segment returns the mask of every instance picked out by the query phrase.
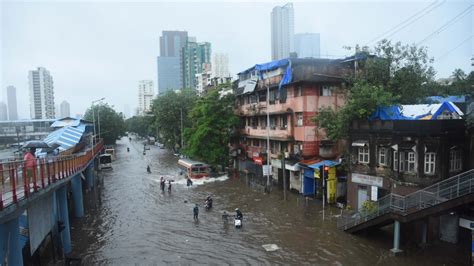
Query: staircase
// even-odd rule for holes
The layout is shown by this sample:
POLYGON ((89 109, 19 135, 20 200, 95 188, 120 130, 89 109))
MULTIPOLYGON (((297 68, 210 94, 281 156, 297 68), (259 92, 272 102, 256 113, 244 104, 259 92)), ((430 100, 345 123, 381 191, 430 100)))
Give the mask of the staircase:
POLYGON ((370 212, 357 212, 351 215, 343 215, 337 219, 337 228, 353 233, 370 227, 381 226, 391 223, 394 219, 403 222, 407 222, 450 209, 474 202, 474 169, 465 172, 444 180, 405 196, 402 196, 392 193, 381 198, 376 202, 376 208, 370 212))

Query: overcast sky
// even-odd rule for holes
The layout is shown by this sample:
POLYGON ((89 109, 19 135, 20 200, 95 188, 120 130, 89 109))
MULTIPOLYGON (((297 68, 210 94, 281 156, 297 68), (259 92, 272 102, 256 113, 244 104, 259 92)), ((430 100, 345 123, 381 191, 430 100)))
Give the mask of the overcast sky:
MULTIPOLYGON (((262 2, 258 3, 242 2, 144 2, 140 3, 104 1, 100 2, 84 1, 75 2, 43 1, 24 2, 8 0, 0 0, 1 29, 1 60, 0 83, 3 91, 8 84, 17 87, 18 109, 20 118, 29 118, 28 71, 43 65, 53 75, 56 105, 65 100, 71 104, 71 115, 85 112, 91 101, 102 97, 118 111, 132 111, 138 104, 138 80, 153 79, 156 93, 157 68, 156 58, 159 53, 159 38, 162 30, 185 30, 199 41, 211 42, 213 52, 229 54, 230 70, 234 74, 255 64, 269 61, 271 57, 270 24, 270 13, 273 7, 286 2, 262 2)), ((433 9, 426 9, 425 15, 391 36, 391 40, 406 43, 416 43, 431 35, 422 45, 428 46, 429 55, 435 59, 434 65, 438 78, 448 76, 457 67, 467 72, 472 71, 471 58, 474 53, 474 21, 472 1, 439 1, 393 2, 343 1, 294 2, 295 32, 316 32, 321 34, 321 56, 333 58, 349 55, 342 47, 364 44, 378 37, 434 2, 441 5, 433 9), (435 31, 455 17, 455 20, 440 32, 435 31), (456 16, 471 6, 463 16, 456 16)))

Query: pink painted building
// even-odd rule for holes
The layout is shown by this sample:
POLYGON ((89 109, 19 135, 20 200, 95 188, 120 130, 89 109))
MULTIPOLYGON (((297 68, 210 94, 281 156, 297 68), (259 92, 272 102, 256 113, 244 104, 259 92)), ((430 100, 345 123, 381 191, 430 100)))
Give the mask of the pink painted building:
POLYGON ((312 119, 321 107, 329 107, 336 110, 344 104, 344 88, 346 84, 345 78, 351 74, 353 68, 351 64, 340 60, 318 59, 285 59, 288 63, 277 61, 272 65, 267 64, 259 65, 239 73, 239 83, 236 93, 237 97, 236 114, 241 118, 240 139, 234 146, 239 163, 238 170, 251 172, 257 176, 261 175, 261 162, 266 165, 267 135, 267 109, 270 114, 270 157, 272 161, 272 167, 273 179, 281 183, 281 163, 278 159, 281 153, 285 153, 287 160, 287 176, 289 188, 299 191, 301 186, 300 170, 297 163, 301 160, 314 159, 334 159, 340 154, 339 146, 326 140, 325 132, 319 129, 312 119), (269 89, 269 105, 267 106, 267 85, 269 89))

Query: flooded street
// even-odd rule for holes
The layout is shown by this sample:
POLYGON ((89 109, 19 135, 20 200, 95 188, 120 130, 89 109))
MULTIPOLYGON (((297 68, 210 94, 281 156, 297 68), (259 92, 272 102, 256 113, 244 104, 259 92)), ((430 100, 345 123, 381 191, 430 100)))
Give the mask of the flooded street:
POLYGON ((282 193, 276 189, 270 196, 249 188, 242 179, 229 179, 224 176, 205 183, 198 181, 189 189, 184 179, 178 173, 177 158, 168 151, 154 146, 143 156, 143 143, 124 139, 117 144, 117 160, 113 163, 113 171, 103 172, 103 184, 100 195, 94 203, 93 197, 85 197, 86 215, 83 219, 73 219, 71 232, 73 245, 72 257, 81 257, 84 265, 99 264, 114 265, 149 264, 268 264, 357 265, 429 265, 456 264, 455 248, 442 246, 407 251, 400 257, 390 257, 391 239, 390 231, 381 230, 369 235, 352 235, 336 229, 335 215, 339 214, 339 209, 326 209, 323 222, 320 203, 310 201, 306 207, 303 198, 290 192, 287 202, 282 201, 282 193), (233 214, 236 207, 242 210, 244 216, 243 229, 235 229, 232 224, 225 226, 220 216, 224 210, 233 214), (159 191, 159 176, 173 177, 175 181, 171 193, 159 191), (208 212, 204 208, 204 199, 209 193, 214 197, 214 208, 208 212), (194 222, 192 208, 196 202, 200 207, 199 222, 194 222), (276 244, 280 249, 273 252, 264 251, 263 244, 276 244), (151 174, 146 173, 147 164, 151 166, 151 174), (125 151, 128 145, 130 152, 125 151))

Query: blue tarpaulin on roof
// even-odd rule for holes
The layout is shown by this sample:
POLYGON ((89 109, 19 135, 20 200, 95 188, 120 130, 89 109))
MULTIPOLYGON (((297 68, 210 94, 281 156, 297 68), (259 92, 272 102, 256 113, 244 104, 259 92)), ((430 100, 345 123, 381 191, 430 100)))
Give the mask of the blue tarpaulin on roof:
POLYGON ((284 75, 279 84, 279 90, 281 90, 283 86, 290 83, 292 79, 292 74, 291 61, 288 59, 280 59, 282 60, 278 60, 262 64, 256 64, 255 66, 244 71, 239 73, 239 74, 248 72, 254 70, 258 72, 259 79, 263 79, 263 74, 264 76, 265 72, 274 70, 280 68, 286 67, 284 75))
POLYGON ((457 108, 453 103, 449 102, 443 102, 440 104, 429 104, 409 105, 395 106, 381 107, 377 107, 376 110, 369 118, 371 120, 377 119, 382 120, 415 120, 424 119, 435 120, 441 114, 446 110, 452 113, 456 113, 460 116, 463 115, 462 111, 457 108))
POLYGON ((323 160, 323 161, 307 166, 314 169, 320 169, 318 168, 322 166, 326 166, 333 167, 338 165, 341 163, 338 161, 323 160))

